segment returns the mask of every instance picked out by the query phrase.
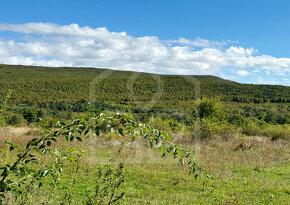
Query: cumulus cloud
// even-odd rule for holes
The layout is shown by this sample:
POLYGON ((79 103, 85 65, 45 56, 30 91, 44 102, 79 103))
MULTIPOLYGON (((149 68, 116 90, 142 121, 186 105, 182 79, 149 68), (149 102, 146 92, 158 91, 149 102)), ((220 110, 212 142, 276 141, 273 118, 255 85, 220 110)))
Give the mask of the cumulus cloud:
POLYGON ((60 25, 49 23, 28 23, 24 24, 0 24, 0 32, 17 32, 23 34, 21 40, 9 39, 0 38, 0 63, 33 65, 56 66, 69 66, 100 67, 158 73, 171 74, 210 74, 222 76, 227 76, 234 75, 243 77, 259 71, 269 72, 274 75, 289 76, 290 70, 290 58, 278 58, 267 55, 257 55, 258 51, 253 48, 244 48, 236 45, 236 42, 228 41, 213 41, 199 38, 192 40, 181 38, 177 40, 170 40, 164 41, 155 36, 148 36, 136 37, 129 35, 125 32, 112 32, 104 28, 81 27, 76 24, 64 25, 60 25))
POLYGON ((250 73, 248 71, 242 70, 238 70, 237 75, 238 73, 238 75, 243 77, 248 75, 250 73))

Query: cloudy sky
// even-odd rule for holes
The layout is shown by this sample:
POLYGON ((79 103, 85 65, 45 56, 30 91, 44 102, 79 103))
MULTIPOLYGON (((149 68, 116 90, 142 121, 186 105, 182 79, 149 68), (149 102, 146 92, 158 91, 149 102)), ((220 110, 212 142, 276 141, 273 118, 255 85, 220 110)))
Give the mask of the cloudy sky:
POLYGON ((85 0, 78 3, 69 1, 42 3, 38 1, 20 1, 13 0, 1 3, 0 14, 0 63, 30 65, 97 67, 167 74, 209 74, 236 81, 246 83, 290 85, 290 23, 284 20, 290 17, 289 11, 290 4, 285 1, 258 1, 244 1, 238 4, 223 0, 185 1, 170 0, 166 1, 128 1, 116 1, 111 0, 103 1, 93 1, 85 0))

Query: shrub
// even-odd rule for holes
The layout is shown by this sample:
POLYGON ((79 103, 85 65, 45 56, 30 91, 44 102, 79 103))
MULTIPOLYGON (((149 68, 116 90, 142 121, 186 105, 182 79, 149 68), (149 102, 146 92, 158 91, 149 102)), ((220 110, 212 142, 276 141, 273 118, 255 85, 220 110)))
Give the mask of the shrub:
POLYGON ((239 129, 235 126, 225 121, 219 122, 209 119, 203 119, 201 122, 200 130, 201 134, 200 138, 203 139, 209 139, 215 136, 221 136, 219 137, 227 138, 231 137, 235 135, 239 132, 239 129))
POLYGON ((148 124, 149 125, 156 128, 157 129, 159 129, 167 131, 177 132, 181 130, 183 126, 175 119, 170 118, 168 119, 163 119, 160 117, 158 117, 156 118, 153 117, 149 119, 148 124))
POLYGON ((224 138, 228 139, 228 138, 236 136, 240 131, 240 130, 239 126, 231 124, 225 121, 221 123, 220 123, 218 127, 218 135, 224 138))
POLYGON ((257 124, 253 122, 249 122, 247 125, 242 128, 242 134, 244 134, 248 136, 256 136, 260 134, 261 132, 260 128, 257 124))
POLYGON ((25 108, 23 111, 23 116, 25 120, 29 123, 36 122, 38 118, 37 117, 37 113, 36 109, 30 108, 25 108))
POLYGON ((222 120, 224 116, 224 114, 221 109, 222 105, 221 104, 218 100, 214 99, 212 99, 204 98, 196 104, 196 106, 193 112, 193 116, 195 119, 200 118, 209 118, 218 120, 222 120))
POLYGON ((289 140, 290 138, 290 130, 289 126, 271 125, 273 126, 268 126, 268 128, 266 128, 263 132, 264 135, 271 138, 271 140, 276 140, 280 139, 289 140))
POLYGON ((246 122, 245 118, 238 114, 235 114, 228 116, 228 122, 231 124, 239 126, 242 126, 246 124, 246 122))
POLYGON ((208 139, 212 137, 215 133, 215 131, 214 124, 207 120, 203 120, 201 123, 200 130, 200 139, 208 139))
POLYGON ((22 115, 15 113, 17 114, 8 115, 7 119, 7 123, 10 125, 23 125, 27 123, 27 122, 23 117, 22 115))

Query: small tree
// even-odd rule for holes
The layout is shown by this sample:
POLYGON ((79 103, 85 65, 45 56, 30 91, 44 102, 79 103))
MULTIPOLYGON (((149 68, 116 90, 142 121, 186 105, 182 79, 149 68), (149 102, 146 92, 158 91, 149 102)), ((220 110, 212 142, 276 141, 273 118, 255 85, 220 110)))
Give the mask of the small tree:
POLYGON ((223 113, 221 109, 222 107, 221 103, 216 99, 203 98, 198 102, 193 112, 193 115, 195 119, 199 118, 204 119, 202 118, 215 119, 221 120, 223 117, 223 113))

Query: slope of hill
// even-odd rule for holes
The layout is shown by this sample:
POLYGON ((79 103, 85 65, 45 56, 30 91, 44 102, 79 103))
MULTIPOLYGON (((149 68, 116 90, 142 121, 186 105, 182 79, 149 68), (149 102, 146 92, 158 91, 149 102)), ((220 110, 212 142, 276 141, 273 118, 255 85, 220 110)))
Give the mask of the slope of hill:
POLYGON ((14 103, 24 103, 37 104, 55 102, 65 102, 69 103, 90 101, 90 94, 94 94, 92 100, 98 102, 105 102, 117 104, 131 104, 135 102, 140 102, 145 104, 158 97, 159 106, 177 106, 194 101, 199 93, 203 97, 218 97, 223 101, 230 102, 261 103, 265 102, 290 103, 290 87, 285 86, 240 84, 235 82, 226 80, 213 76, 192 76, 162 75, 124 71, 115 71, 106 69, 92 68, 63 68, 7 65, 0 65, 0 94, 4 95, 9 88, 13 91, 13 95, 12 99, 14 103))

